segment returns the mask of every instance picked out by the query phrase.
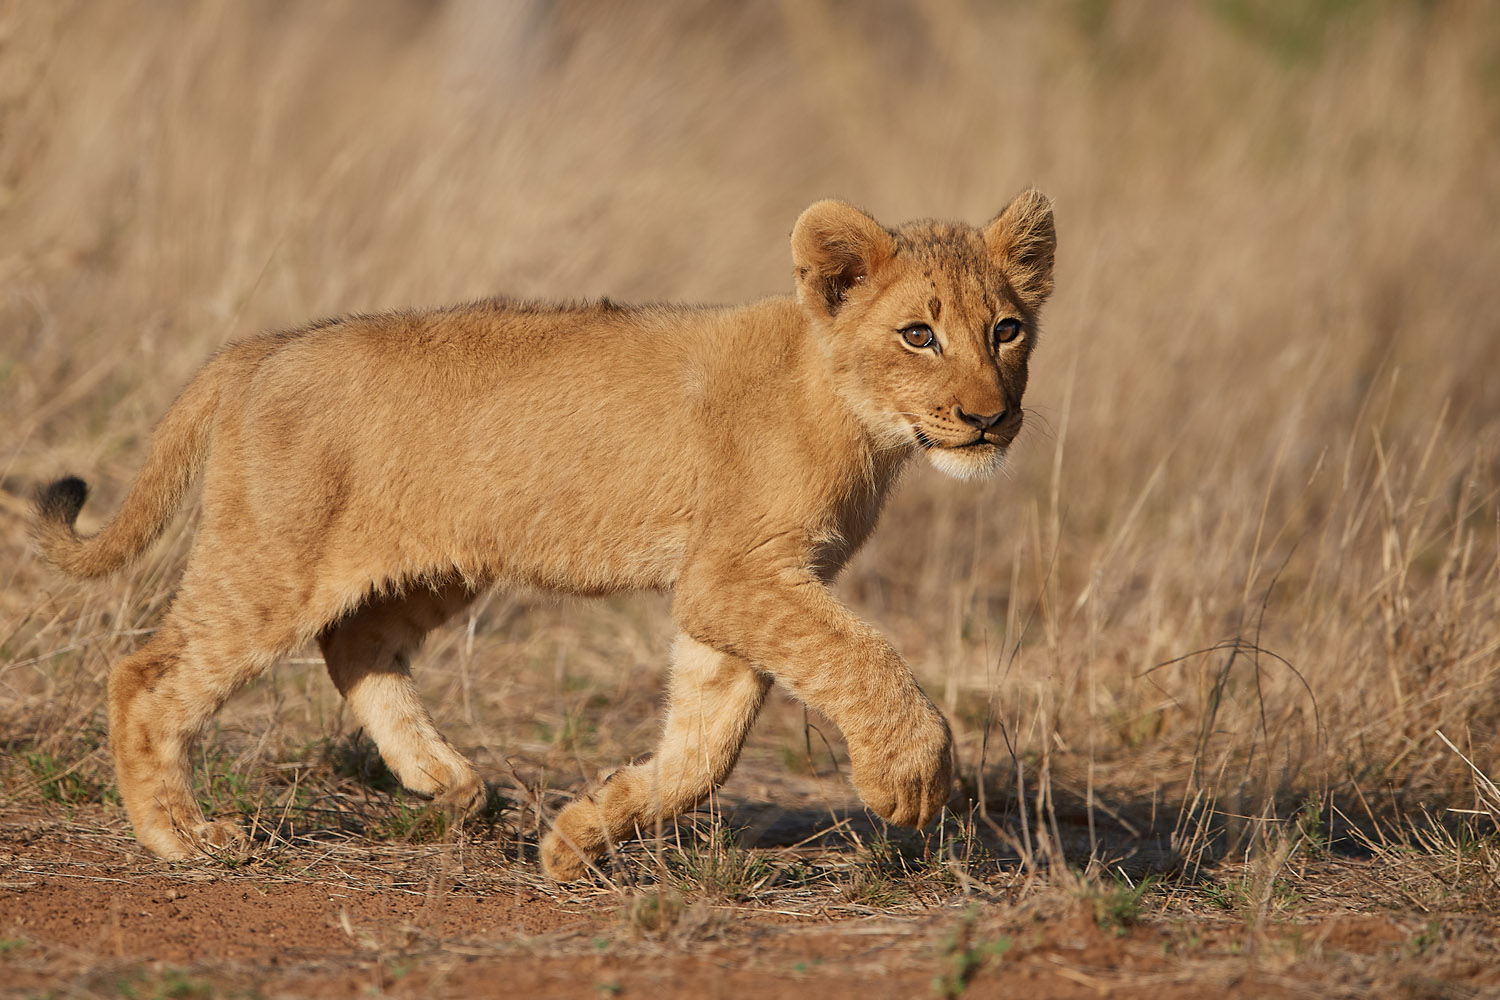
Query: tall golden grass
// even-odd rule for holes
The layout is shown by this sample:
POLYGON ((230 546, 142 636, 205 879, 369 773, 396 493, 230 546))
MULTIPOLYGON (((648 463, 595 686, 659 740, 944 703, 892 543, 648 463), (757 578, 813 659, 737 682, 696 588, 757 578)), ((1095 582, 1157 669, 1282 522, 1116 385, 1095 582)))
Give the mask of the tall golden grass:
MULTIPOLYGON (((0 708, 8 739, 52 739, 98 722, 106 666, 152 625, 189 541, 190 521, 130 574, 101 587, 70 584, 40 565, 25 539, 26 498, 39 481, 77 471, 97 488, 84 519, 110 513, 144 454, 151 426, 206 354, 229 339, 326 315, 491 295, 737 301, 791 290, 787 234, 798 211, 817 197, 842 195, 890 222, 925 214, 982 222, 1031 182, 1057 199, 1059 272, 1009 476, 974 487, 915 470, 841 586, 856 608, 889 629, 961 733, 966 769, 996 788, 1071 788, 1095 798, 1207 807, 1231 830, 1239 817, 1291 814, 1312 796, 1345 811, 1476 805, 1474 775, 1438 732, 1491 775, 1500 756, 1500 16, 1493 4, 1223 0, 1176 4, 787 1, 778 5, 350 2, 0 4, 0 553, 0 708)), ((506 749, 549 741, 531 728, 596 691, 637 705, 551 758, 557 784, 650 745, 667 610, 660 598, 567 607, 500 594, 429 647, 423 684, 460 744, 506 749)), ((238 708, 255 725, 322 726, 337 705, 316 664, 294 662, 238 708)))

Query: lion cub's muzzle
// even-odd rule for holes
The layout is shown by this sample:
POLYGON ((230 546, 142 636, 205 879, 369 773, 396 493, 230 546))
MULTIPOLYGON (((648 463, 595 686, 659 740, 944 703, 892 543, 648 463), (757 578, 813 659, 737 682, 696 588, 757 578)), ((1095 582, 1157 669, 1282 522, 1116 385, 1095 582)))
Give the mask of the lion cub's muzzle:
POLYGON ((1014 440, 1023 423, 1023 412, 1018 405, 991 414, 973 414, 956 405, 953 412, 957 419, 979 431, 971 440, 957 446, 962 448, 989 445, 1005 448, 1014 440))

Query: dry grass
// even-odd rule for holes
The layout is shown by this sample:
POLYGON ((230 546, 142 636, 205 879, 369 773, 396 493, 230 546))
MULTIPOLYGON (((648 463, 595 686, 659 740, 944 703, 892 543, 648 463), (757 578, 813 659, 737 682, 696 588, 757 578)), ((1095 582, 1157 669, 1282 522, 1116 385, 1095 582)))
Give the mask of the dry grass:
MULTIPOLYGON (((910 3, 679 4, 625 14, 613 4, 381 3, 300 6, 0 3, 0 709, 5 802, 109 803, 101 708, 106 667, 152 627, 186 549, 190 518, 129 575, 101 586, 72 584, 41 567, 25 541, 26 498, 39 481, 73 470, 97 486, 86 518, 113 509, 171 397, 214 346, 251 332, 340 311, 435 303, 490 294, 735 301, 790 289, 786 233, 801 206, 837 193, 891 220, 927 214, 981 221, 1032 181, 1056 197, 1061 239, 1058 280, 1010 477, 974 487, 915 471, 840 587, 853 605, 888 629, 953 720, 962 745, 966 805, 923 844, 849 818, 835 731, 783 700, 771 706, 721 804, 761 847, 706 820, 625 853, 610 878, 621 893, 668 892, 622 916, 657 935, 703 897, 786 909, 796 902, 898 911, 916 901, 1084 893, 1107 913, 1225 913, 1249 929, 1316 911, 1323 896, 1440 915, 1483 913, 1497 903, 1500 632, 1500 17, 1488 3, 1215 1, 1177 5, 910 3), (1338 865, 1374 857, 1362 883, 1340 882, 1338 865)), ((651 745, 665 652, 664 598, 561 604, 536 595, 496 594, 427 646, 421 680, 440 721, 500 789, 489 830, 523 858, 550 809, 583 781, 651 745)), ((276 851, 330 836, 403 841, 448 835, 380 783, 312 653, 286 664, 233 703, 206 744, 216 804, 252 816, 276 851)), ((955 936, 952 993, 975 971, 955 936)))

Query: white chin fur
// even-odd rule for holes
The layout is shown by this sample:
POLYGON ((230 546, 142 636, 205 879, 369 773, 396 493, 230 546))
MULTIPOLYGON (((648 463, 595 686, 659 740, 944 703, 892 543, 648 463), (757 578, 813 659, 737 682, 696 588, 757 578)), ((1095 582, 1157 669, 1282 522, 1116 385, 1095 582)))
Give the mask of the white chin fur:
POLYGON ((954 449, 935 447, 924 451, 929 461, 937 469, 947 475, 960 480, 977 480, 989 477, 1001 469, 1005 461, 1005 450, 997 447, 954 449))

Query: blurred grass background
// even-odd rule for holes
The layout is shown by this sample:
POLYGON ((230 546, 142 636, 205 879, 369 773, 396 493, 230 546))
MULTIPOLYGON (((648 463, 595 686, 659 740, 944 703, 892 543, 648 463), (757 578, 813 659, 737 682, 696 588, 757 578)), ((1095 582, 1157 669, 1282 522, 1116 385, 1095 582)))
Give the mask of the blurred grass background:
MULTIPOLYGON (((1127 805, 1203 803, 1214 830, 1319 804, 1353 812, 1475 805, 1473 777, 1436 731, 1493 772, 1500 701, 1500 8, 1485 2, 1214 0, 1176 3, 786 0, 778 4, 546 2, 7 3, 0 4, 0 709, 9 747, 48 745, 70 760, 100 723, 105 674, 165 603, 192 530, 190 517, 133 572, 103 585, 74 585, 40 565, 25 539, 27 500, 38 482, 75 471, 95 485, 85 526, 111 513, 140 463, 154 423, 207 354, 230 339, 324 315, 506 295, 734 302, 791 291, 788 233, 799 210, 818 197, 843 196, 891 223, 920 215, 985 221, 1028 183, 1055 197, 1060 239, 1057 277, 1009 477, 975 487, 915 469, 840 587, 859 612, 886 627, 959 731, 969 788, 1013 789, 1016 764, 1043 777, 1028 787, 1127 805)), ((563 789, 652 745, 669 607, 660 596, 561 604, 533 595, 498 594, 430 642, 418 672, 441 725, 494 772, 507 758, 563 789)), ((337 698, 311 653, 281 667, 226 713, 253 741, 313 739, 338 720, 337 698)), ((781 700, 752 740, 737 795, 772 787, 803 744, 800 710, 781 700)))

